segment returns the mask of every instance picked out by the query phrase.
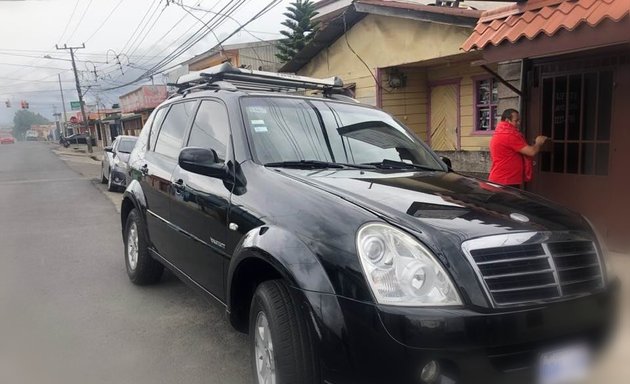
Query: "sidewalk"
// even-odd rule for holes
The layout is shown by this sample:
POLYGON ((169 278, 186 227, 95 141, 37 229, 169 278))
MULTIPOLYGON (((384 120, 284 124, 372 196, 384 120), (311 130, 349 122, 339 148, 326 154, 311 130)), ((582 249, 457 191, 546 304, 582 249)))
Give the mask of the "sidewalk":
POLYGON ((98 147, 93 147, 93 153, 87 153, 87 146, 83 144, 73 144, 66 148, 61 145, 57 143, 49 142, 48 144, 53 147, 53 152, 59 155, 70 156, 77 156, 81 157, 90 158, 95 161, 98 162, 102 161, 104 154, 102 148, 98 147))

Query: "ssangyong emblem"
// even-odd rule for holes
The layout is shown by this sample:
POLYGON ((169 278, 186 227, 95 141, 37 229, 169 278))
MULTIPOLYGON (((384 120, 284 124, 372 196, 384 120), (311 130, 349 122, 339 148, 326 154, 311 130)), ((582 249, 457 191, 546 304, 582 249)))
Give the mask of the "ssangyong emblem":
POLYGON ((522 214, 516 213, 511 213, 510 216, 510 218, 514 220, 519 222, 526 223, 530 221, 528 217, 522 214))

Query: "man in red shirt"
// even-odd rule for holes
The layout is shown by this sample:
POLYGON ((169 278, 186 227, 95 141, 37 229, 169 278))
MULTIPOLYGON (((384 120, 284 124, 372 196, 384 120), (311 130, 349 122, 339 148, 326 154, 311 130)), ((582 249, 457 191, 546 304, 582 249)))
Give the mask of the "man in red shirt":
POLYGON ((519 188, 526 182, 531 180, 532 172, 532 164, 533 158, 540 150, 547 139, 544 135, 536 137, 534 146, 528 144, 518 128, 520 124, 520 116, 517 110, 511 109, 506 109, 501 116, 501 122, 498 124, 490 143, 490 151, 492 162, 489 181, 514 187, 519 188))

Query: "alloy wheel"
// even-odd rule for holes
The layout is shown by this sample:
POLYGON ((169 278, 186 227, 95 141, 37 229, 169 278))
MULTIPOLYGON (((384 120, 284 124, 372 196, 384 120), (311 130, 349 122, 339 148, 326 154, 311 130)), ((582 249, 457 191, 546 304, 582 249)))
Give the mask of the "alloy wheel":
POLYGON ((272 336, 270 330, 268 321, 266 316, 263 312, 259 312, 256 319, 255 332, 255 356, 256 362, 257 384, 276 384, 276 379, 275 362, 274 358, 272 336))
POLYGON ((138 260, 138 234, 136 222, 132 222, 130 226, 128 231, 127 244, 127 257, 130 270, 135 270, 137 266, 138 260))

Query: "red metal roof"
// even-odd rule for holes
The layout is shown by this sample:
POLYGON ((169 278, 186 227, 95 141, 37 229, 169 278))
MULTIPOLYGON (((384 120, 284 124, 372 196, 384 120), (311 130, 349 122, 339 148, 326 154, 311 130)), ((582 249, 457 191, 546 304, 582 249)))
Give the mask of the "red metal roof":
POLYGON ((497 46, 504 42, 515 43, 521 39, 526 38, 532 40, 542 34, 552 36, 561 29, 571 31, 584 24, 594 27, 606 19, 617 22, 628 16, 630 9, 630 0, 531 0, 527 2, 499 8, 484 12, 473 32, 461 48, 466 51, 481 49, 490 44, 497 46))

